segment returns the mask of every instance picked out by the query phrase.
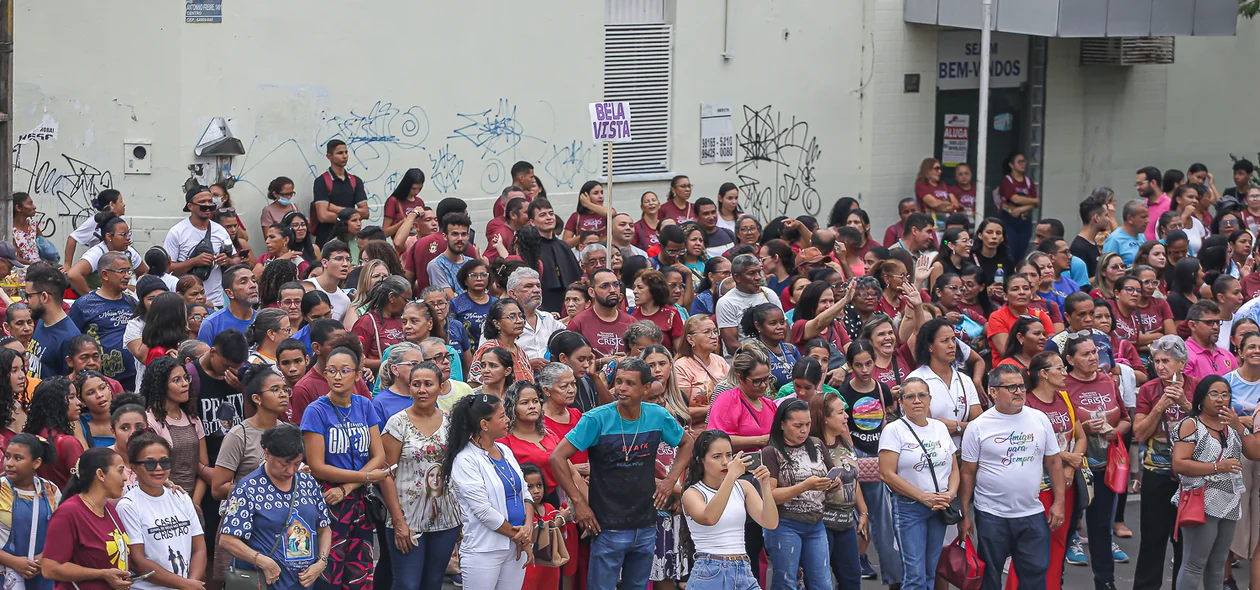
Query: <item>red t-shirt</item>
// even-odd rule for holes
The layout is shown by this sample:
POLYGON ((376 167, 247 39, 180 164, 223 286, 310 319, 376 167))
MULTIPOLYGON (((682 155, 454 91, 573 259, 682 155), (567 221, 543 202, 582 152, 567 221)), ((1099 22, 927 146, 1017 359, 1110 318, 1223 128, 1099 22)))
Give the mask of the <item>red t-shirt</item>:
POLYGON ((1141 332, 1141 324, 1136 309, 1133 314, 1126 315, 1121 312, 1118 304, 1113 300, 1110 301, 1112 312, 1115 336, 1124 341, 1136 342, 1137 337, 1141 332))
POLYGON ((353 327, 352 332, 359 337, 363 344, 364 355, 368 358, 381 360, 383 351, 393 345, 403 341, 405 337, 403 330, 403 321, 399 318, 382 318, 374 311, 363 315, 358 319, 353 327))
POLYGON ((884 237, 882 245, 887 248, 890 248, 898 242, 902 237, 904 229, 904 224, 899 221, 887 227, 884 237))
POLYGON ((650 320, 662 330, 664 337, 662 343, 668 350, 674 350, 673 343, 683 337, 683 322, 674 306, 667 305, 650 317, 643 314, 640 307, 636 307, 631 316, 635 321, 644 320, 650 320))
POLYGON ((486 228, 486 237, 488 246, 486 251, 485 256, 488 261, 492 261, 499 257, 498 250, 491 245, 491 241, 494 236, 500 236, 505 249, 510 255, 513 251, 515 234, 506 221, 501 217, 495 217, 488 222, 486 228))
MULTIPOLYGON (((300 379, 294 387, 289 407, 283 420, 291 424, 300 425, 305 408, 319 398, 330 393, 330 387, 322 371, 312 367, 300 379)), ((367 386, 361 378, 355 378, 354 394, 371 399, 371 393, 367 386)))
MULTIPOLYGON (((403 262, 404 270, 415 272, 414 293, 418 294, 430 284, 427 269, 427 264, 447 250, 445 235, 439 231, 419 239, 403 254, 403 262)), ((465 250, 465 255, 471 258, 481 258, 477 248, 470 242, 465 250)))
MULTIPOLYGON (((502 197, 498 197, 495 201, 492 208, 493 214, 495 218, 503 218, 505 211, 505 203, 502 197)), ((527 203, 532 202, 532 198, 527 192, 524 197, 527 203)))
MULTIPOLYGON (((1001 351, 993 343, 993 336, 999 334, 1009 334, 1011 328, 1019 318, 1005 304, 993 314, 985 326, 985 333, 989 343, 993 358, 994 367, 1002 361, 1001 351)), ((1034 316, 1040 319, 1046 334, 1055 334, 1050 317, 1043 311, 1034 308, 1030 305, 1025 314, 1034 316)))
POLYGON ((43 463, 37 471, 37 475, 52 482, 62 488, 66 487, 70 477, 70 470, 77 465, 78 460, 85 450, 82 444, 73 435, 51 434, 46 428, 39 435, 50 441, 55 441, 56 447, 56 460, 43 463))
POLYGON ((579 236, 583 231, 594 231, 599 232, 601 236, 605 236, 607 224, 607 217, 589 213, 578 213, 574 212, 569 218, 564 227, 565 230, 579 236))
POLYGON ((1139 330, 1146 333, 1157 332, 1162 332, 1164 328, 1164 319, 1174 319, 1170 307, 1166 300, 1152 297, 1146 307, 1137 307, 1136 314, 1139 324, 1139 330))
MULTIPOLYGON (((816 337, 822 338, 833 344, 841 351, 846 351, 851 339, 848 334, 838 320, 833 320, 831 326, 816 337)), ((808 320, 804 319, 796 319, 791 328, 788 342, 795 344, 799 347, 802 346, 805 340, 804 335, 805 326, 808 320)))
MULTIPOLYGON (((549 428, 540 443, 530 442, 510 434, 506 437, 497 440, 497 442, 504 444, 512 451, 518 464, 532 463, 539 467, 543 474, 546 494, 557 486, 553 471, 549 463, 550 454, 559 446, 561 436, 549 428)), ((550 423, 544 422, 545 427, 550 423)))
POLYGON ((911 351, 907 345, 903 344, 894 352, 895 363, 891 362, 887 367, 880 367, 878 362, 874 363, 872 374, 872 379, 891 388, 897 386, 906 379, 913 370, 917 368, 913 360, 911 351), (897 371, 894 373, 894 366, 897 371))
POLYGON ((567 329, 582 334, 591 344, 592 348, 598 356, 608 356, 622 351, 624 347, 622 340, 626 329, 637 320, 619 309, 617 317, 613 322, 606 322, 596 314, 595 308, 591 307, 581 312, 569 322, 567 329))
POLYGON ((679 208, 673 201, 673 199, 667 199, 661 206, 658 214, 658 218, 672 218, 680 225, 688 220, 695 221, 694 206, 689 202, 686 203, 685 208, 679 208))
POLYGON ((915 187, 915 196, 920 212, 928 213, 934 215, 938 212, 934 210, 929 210, 926 206, 924 197, 928 195, 934 196, 936 199, 948 202, 950 195, 949 187, 943 184, 934 187, 924 182, 916 182, 915 187))
POLYGON ((384 208, 384 217, 400 223, 410 211, 424 208, 424 201, 418 197, 413 201, 407 202, 403 202, 391 195, 386 200, 384 208))
POLYGON ((958 199, 960 207, 962 213, 966 214, 973 222, 976 218, 977 203, 976 194, 976 187, 974 183, 970 189, 963 189, 956 185, 948 187, 949 193, 958 199))
MULTIPOLYGON (((43 556, 63 564, 72 562, 81 567, 106 570, 115 569, 128 571, 129 544, 144 541, 140 539, 130 539, 122 527, 122 521, 111 503, 106 502, 103 507, 107 514, 100 518, 84 504, 80 496, 73 495, 62 502, 52 515, 47 528, 47 542, 44 548, 43 556)), ((77 587, 81 590, 109 590, 110 586, 103 580, 77 581, 77 587)), ((56 590, 70 590, 76 587, 68 582, 56 582, 56 590)))
POLYGON ((651 227, 641 219, 634 224, 634 233, 633 244, 646 252, 651 256, 656 255, 651 252, 651 248, 659 246, 659 238, 657 230, 651 227))
POLYGON ((1097 411, 1103 412, 1107 420, 1113 427, 1119 424, 1125 412, 1115 382, 1109 374, 1098 371, 1092 381, 1081 381, 1069 374, 1066 379, 1066 388, 1073 403, 1078 420, 1088 420, 1092 418, 1092 412, 1097 411))
MULTIPOLYGON (((569 416, 569 424, 564 424, 556 421, 544 414, 544 426, 549 433, 554 433, 557 438, 564 438, 572 430, 576 427, 581 417, 582 413, 578 408, 568 408, 569 416)), ((574 464, 588 463, 588 451, 582 451, 575 454, 570 460, 574 464)))

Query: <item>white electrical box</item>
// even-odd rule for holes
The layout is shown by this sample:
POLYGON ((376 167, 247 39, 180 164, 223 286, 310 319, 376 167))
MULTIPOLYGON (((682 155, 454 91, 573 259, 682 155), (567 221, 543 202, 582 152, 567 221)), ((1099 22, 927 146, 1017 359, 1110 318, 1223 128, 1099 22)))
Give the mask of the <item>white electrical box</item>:
POLYGON ((152 174, 152 155, 151 142, 142 140, 133 140, 124 143, 124 174, 152 174))

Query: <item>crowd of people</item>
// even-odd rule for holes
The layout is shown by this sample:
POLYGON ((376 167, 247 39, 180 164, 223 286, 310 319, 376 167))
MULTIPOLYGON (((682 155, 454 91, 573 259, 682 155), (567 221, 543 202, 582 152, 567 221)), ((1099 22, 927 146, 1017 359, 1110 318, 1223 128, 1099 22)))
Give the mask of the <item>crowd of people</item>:
POLYGON ((735 184, 695 199, 689 177, 674 177, 666 195, 642 194, 637 215, 609 209, 600 182, 582 185, 576 210, 562 223, 529 162, 516 163, 485 227, 482 252, 465 202, 455 197, 425 206, 423 171, 408 170, 385 203, 382 223, 370 226, 364 182, 346 171, 347 146, 328 142, 329 169, 313 181, 309 212, 298 210, 294 180, 275 178, 257 226, 241 220, 226 183, 187 191, 186 218, 143 255, 133 247, 122 193, 105 189, 94 201, 99 213, 71 234, 60 256, 34 224, 31 197, 14 195, 14 239, 0 244, 0 272, 22 287, 2 293, 0 408, 0 561, 7 588, 440 588, 447 580, 474 589, 748 588, 857 590, 867 578, 894 589, 921 590, 979 576, 984 590, 1062 588, 1065 565, 1089 566, 1097 589, 1115 589, 1115 563, 1130 560, 1112 539, 1139 536, 1135 590, 1159 589, 1171 545, 1173 575, 1179 588, 1234 588, 1232 560, 1250 559, 1253 579, 1260 579, 1260 443, 1253 421, 1260 394, 1260 281, 1252 243, 1260 225, 1260 193, 1249 161, 1234 163, 1233 186, 1219 193, 1206 166, 1136 172, 1136 195, 1118 208, 1114 191, 1101 187, 1079 201, 1080 231, 1070 241, 1062 220, 1039 217, 1041 199, 1019 153, 1009 157, 988 218, 965 164, 945 184, 939 160, 923 160, 912 197, 898 204, 899 219, 878 241, 858 200, 838 198, 825 222, 809 216, 760 219, 742 213, 735 184), (1140 495, 1141 527, 1125 526, 1126 498, 1140 495), (983 573, 942 557, 946 553, 978 556, 983 573))

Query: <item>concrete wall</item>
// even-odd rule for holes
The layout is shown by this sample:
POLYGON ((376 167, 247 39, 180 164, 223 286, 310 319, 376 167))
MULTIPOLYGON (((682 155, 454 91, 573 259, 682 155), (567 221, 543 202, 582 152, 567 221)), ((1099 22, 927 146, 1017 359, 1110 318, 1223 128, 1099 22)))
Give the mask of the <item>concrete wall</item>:
MULTIPOLYGON (((334 137, 352 144, 351 171, 365 179, 375 221, 399 176, 409 167, 420 167, 430 179, 421 197, 432 203, 451 193, 471 203, 476 228, 484 227, 492 199, 508 181, 507 170, 518 159, 530 160, 561 211, 571 211, 577 187, 600 172, 599 151, 592 146, 586 104, 602 98, 604 6, 592 1, 419 3, 390 0, 224 2, 223 24, 184 24, 183 2, 135 0, 102 10, 98 1, 66 0, 57 3, 20 3, 15 16, 15 133, 23 133, 45 122, 56 122, 57 136, 29 139, 15 151, 15 190, 31 191, 59 245, 97 191, 112 186, 126 194, 137 244, 156 243, 182 214, 182 190, 198 133, 210 117, 228 117, 248 151, 231 162, 230 172, 240 179, 232 194, 254 234, 267 183, 279 174, 294 178, 303 208, 310 197, 312 179, 326 167, 323 145, 334 137), (123 174, 124 141, 151 141, 152 175, 123 174)), ((691 175, 697 196, 713 196, 719 184, 729 180, 744 186, 745 204, 764 215, 826 212, 837 196, 862 193, 869 184, 862 170, 863 3, 737 2, 730 25, 735 58, 722 58, 725 3, 720 0, 690 0, 669 5, 675 45, 671 143, 672 172, 691 175), (737 162, 699 166, 699 105, 706 100, 734 103, 737 162)), ((617 207, 637 211, 637 195, 647 189, 664 191, 665 182, 614 185, 617 207)), ((890 29, 901 27, 891 12, 883 17, 890 29)))

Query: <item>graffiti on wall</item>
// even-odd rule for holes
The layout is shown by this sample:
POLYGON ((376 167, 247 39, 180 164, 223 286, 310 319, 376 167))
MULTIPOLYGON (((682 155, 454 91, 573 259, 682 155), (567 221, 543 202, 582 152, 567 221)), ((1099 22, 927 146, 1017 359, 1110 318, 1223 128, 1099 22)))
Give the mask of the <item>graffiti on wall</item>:
POLYGON ((736 174, 744 209, 764 221, 786 214, 791 205, 798 202, 807 214, 817 215, 821 207, 821 198, 816 187, 816 165, 822 153, 815 136, 810 133, 809 123, 792 116, 786 117, 771 105, 755 108, 743 105, 744 122, 737 135, 737 160, 726 169, 736 174))
POLYGON ((68 218, 69 227, 74 228, 96 212, 91 203, 98 193, 114 186, 113 172, 82 159, 62 152, 57 158, 52 156, 53 150, 45 150, 39 139, 28 137, 13 146, 14 190, 53 199, 55 213, 50 216, 46 212, 36 220, 45 236, 52 236, 57 232, 56 217, 68 218))
MULTIPOLYGON (((510 180, 510 166, 519 159, 535 163, 537 173, 548 188, 572 188, 599 172, 599 158, 592 146, 583 141, 555 137, 555 112, 546 100, 522 106, 510 99, 500 98, 488 106, 484 104, 432 119, 423 107, 380 100, 361 108, 352 108, 343 113, 324 114, 315 126, 313 143, 282 135, 274 144, 261 137, 274 137, 282 131, 269 129, 267 120, 259 118, 254 138, 247 142, 246 152, 232 168, 239 187, 251 187, 263 195, 271 178, 261 178, 259 169, 298 162, 305 167, 311 181, 326 169, 325 146, 334 138, 345 142, 350 153, 347 170, 363 179, 373 223, 381 222, 384 203, 407 168, 418 167, 426 173, 426 197, 476 190, 487 195, 497 195, 510 180)), ((285 173, 299 182, 299 195, 309 192, 298 172, 291 170, 285 173)))

